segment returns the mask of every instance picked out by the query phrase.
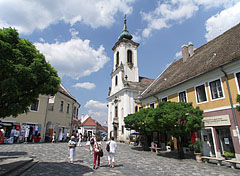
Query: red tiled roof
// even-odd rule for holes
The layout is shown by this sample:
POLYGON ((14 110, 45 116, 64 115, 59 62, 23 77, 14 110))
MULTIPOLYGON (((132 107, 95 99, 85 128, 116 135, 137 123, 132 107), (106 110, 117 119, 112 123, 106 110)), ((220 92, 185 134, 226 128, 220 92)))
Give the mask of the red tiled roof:
POLYGON ((97 126, 97 125, 96 121, 91 118, 93 117, 89 117, 80 125, 83 126, 97 126))

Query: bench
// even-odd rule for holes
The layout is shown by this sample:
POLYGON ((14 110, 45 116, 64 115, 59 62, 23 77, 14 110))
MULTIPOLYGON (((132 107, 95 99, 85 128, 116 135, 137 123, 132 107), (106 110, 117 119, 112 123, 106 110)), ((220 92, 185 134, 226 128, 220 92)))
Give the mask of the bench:
POLYGON ((225 159, 221 158, 210 157, 206 156, 203 156, 201 157, 204 162, 207 163, 210 161, 208 160, 214 160, 218 162, 217 165, 221 166, 222 165, 222 161, 225 161, 225 159))
POLYGON ((229 162, 231 164, 231 168, 237 168, 236 165, 236 164, 240 164, 240 161, 232 160, 225 160, 225 162, 229 162))
POLYGON ((162 149, 161 148, 155 147, 148 147, 152 150, 150 151, 153 152, 155 151, 156 153, 160 153, 158 152, 162 149))

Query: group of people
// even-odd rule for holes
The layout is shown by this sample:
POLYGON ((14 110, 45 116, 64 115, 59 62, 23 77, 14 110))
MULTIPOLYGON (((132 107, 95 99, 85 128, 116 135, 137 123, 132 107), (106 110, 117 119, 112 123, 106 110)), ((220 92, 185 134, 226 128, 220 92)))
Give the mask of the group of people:
MULTIPOLYGON (((91 154, 94 153, 93 169, 96 169, 100 167, 100 159, 102 155, 103 157, 102 151, 103 153, 102 144, 100 140, 100 137, 96 137, 93 135, 94 136, 89 136, 87 141, 86 144, 91 154), (96 164, 97 161, 97 166, 96 164)), ((117 146, 116 142, 114 141, 114 137, 112 137, 111 140, 107 141, 106 144, 108 147, 106 148, 108 155, 108 166, 114 168, 115 158, 115 157, 117 146)), ((75 152, 75 147, 78 146, 79 146, 76 140, 76 137, 72 135, 68 143, 68 144, 70 155, 69 154, 70 163, 73 163, 75 152)))

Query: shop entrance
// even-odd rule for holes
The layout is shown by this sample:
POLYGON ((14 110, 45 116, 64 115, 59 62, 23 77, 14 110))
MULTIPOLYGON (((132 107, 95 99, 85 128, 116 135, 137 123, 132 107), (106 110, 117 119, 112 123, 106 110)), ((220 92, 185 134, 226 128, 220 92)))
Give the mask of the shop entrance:
POLYGON ((218 127, 220 128, 216 128, 217 135, 218 135, 220 150, 221 154, 224 154, 224 150, 226 152, 230 152, 235 153, 234 149, 231 135, 229 127, 218 127))
POLYGON ((208 156, 213 156, 217 155, 215 153, 215 148, 213 140, 212 132, 211 128, 205 128, 202 132, 203 149, 203 155, 208 156))

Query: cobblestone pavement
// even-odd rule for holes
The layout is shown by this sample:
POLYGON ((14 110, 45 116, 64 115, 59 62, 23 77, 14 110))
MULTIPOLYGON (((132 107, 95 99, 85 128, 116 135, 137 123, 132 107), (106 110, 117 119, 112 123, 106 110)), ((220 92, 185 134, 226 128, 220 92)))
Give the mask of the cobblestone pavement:
POLYGON ((197 163, 194 159, 187 159, 181 160, 163 156, 157 155, 148 151, 142 151, 135 147, 132 147, 126 144, 118 143, 115 168, 107 168, 107 154, 105 148, 105 142, 103 145, 104 151, 104 155, 101 159, 101 167, 96 170, 92 170, 93 162, 93 155, 89 153, 83 142, 83 147, 77 147, 76 150, 75 164, 68 163, 68 150, 67 143, 58 143, 54 144, 46 143, 41 143, 39 144, 24 144, 2 145, 0 147, 1 151, 0 154, 9 155, 27 155, 33 157, 40 162, 23 174, 24 176, 59 175, 102 175, 106 176, 111 175, 121 175, 146 176, 157 175, 172 176, 193 175, 199 176, 203 175, 205 176, 209 175, 226 176, 240 176, 240 169, 232 169, 226 166, 218 166, 214 164, 197 163))

